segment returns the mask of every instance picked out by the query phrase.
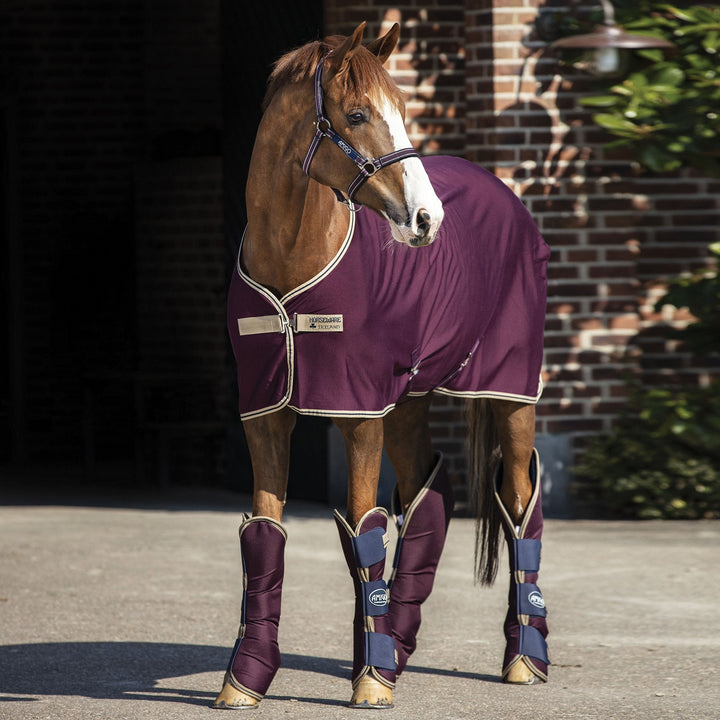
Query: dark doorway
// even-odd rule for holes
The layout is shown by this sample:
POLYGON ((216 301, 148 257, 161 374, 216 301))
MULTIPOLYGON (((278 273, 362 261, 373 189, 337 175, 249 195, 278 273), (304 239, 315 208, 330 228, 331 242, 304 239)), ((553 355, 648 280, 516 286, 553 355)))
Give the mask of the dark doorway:
POLYGON ((20 263, 16 216, 17 207, 15 194, 14 121, 13 105, 9 99, 0 97, 0 286, 2 293, 0 300, 0 406, 0 463, 22 462, 24 454, 24 442, 22 404, 22 393, 23 385, 21 355, 20 288, 20 263))
POLYGON ((261 117, 261 104, 272 65, 284 52, 323 36, 323 4, 321 0, 270 0, 258 3, 248 3, 243 0, 221 0, 223 88, 223 165, 226 196, 226 228, 232 250, 236 250, 246 221, 244 206, 245 182, 257 127, 261 117))
MULTIPOLYGON (((272 0, 260 3, 247 3, 240 0, 222 0, 221 11, 223 55, 223 168, 225 200, 225 225, 228 242, 228 267, 232 268, 246 222, 244 199, 245 183, 267 81, 274 62, 286 51, 323 36, 323 4, 321 0, 272 0)), ((324 502, 328 499, 327 476, 327 431, 329 423, 326 419, 300 416, 293 434, 288 495, 293 498, 324 502)), ((242 491, 252 490, 252 477, 242 431, 238 424, 237 431, 231 433, 231 443, 241 446, 230 449, 230 483, 242 491)))

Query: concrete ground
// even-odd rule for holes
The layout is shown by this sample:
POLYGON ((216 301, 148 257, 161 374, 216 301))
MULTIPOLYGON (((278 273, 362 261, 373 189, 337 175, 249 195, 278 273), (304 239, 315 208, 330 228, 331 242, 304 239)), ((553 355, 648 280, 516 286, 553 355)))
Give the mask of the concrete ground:
MULTIPOLYGON (((491 591, 474 585, 472 571, 474 527, 469 519, 453 519, 433 594, 426 604, 418 649, 396 689, 394 710, 349 710, 350 624, 353 608, 351 582, 342 558, 330 508, 292 502, 287 511, 287 566, 280 639, 284 662, 266 698, 252 718, 352 719, 379 713, 400 720, 479 718, 483 720, 665 720, 711 720, 720 718, 720 572, 720 522, 620 522, 552 520, 546 523, 540 584, 549 609, 551 667, 549 684, 531 687, 507 687, 499 681, 506 588, 504 577, 491 591)), ((51 500, 14 501, 0 508, 0 718, 18 720, 214 720, 230 711, 211 710, 238 626, 241 581, 237 534, 240 512, 249 508, 244 496, 215 494, 194 497, 187 494, 156 502, 146 498, 70 505, 51 500)))

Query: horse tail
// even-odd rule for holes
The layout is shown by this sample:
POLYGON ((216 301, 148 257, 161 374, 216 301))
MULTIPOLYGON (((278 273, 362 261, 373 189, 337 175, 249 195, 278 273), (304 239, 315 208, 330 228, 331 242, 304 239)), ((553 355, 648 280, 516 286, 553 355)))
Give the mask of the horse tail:
POLYGON ((500 458, 498 435, 489 399, 479 398, 468 401, 468 438, 469 499, 476 518, 475 571, 476 580, 485 585, 492 585, 496 577, 498 569, 499 539, 501 519, 495 498, 494 479, 500 458))

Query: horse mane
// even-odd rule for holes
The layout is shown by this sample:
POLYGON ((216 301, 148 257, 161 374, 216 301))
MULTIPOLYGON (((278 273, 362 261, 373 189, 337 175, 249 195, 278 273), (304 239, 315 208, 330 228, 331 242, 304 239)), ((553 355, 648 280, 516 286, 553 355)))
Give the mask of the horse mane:
MULTIPOLYGON (((349 105, 359 105, 365 96, 374 101, 379 101, 383 95, 399 106, 403 98, 402 93, 390 76, 382 67, 375 56, 364 48, 359 48, 352 56, 347 71, 342 76, 344 95, 349 105)), ((334 34, 321 41, 313 41, 288 52, 279 58, 274 64, 262 106, 263 111, 267 108, 275 94, 283 87, 289 84, 299 83, 312 78, 319 62, 328 54, 340 46, 346 37, 334 34)))

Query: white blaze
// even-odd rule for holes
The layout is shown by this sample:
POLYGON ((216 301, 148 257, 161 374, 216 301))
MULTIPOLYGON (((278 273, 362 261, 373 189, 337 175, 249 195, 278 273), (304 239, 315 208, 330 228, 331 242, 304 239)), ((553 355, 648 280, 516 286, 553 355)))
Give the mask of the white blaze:
MULTIPOLYGON (((404 177, 404 189, 405 201, 410 214, 410 226, 400 226, 389 220, 393 237, 400 242, 407 243, 418 234, 418 212, 423 209, 430 215, 429 224, 428 243, 432 242, 444 216, 443 207, 432 186, 426 171, 419 158, 413 157, 400 161, 404 177)), ((386 98, 378 110, 383 119, 387 123, 395 151, 411 147, 406 128, 401 114, 390 101, 386 98)))

